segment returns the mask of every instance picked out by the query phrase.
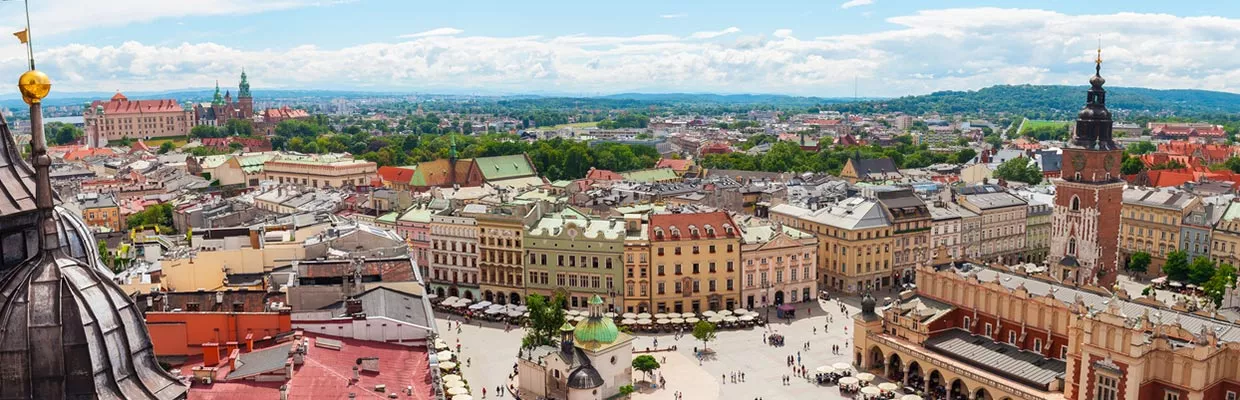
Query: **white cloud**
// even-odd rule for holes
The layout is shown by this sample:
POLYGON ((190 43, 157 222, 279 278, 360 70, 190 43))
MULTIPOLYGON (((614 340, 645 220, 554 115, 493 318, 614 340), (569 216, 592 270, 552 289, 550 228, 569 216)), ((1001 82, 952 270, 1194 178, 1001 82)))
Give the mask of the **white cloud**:
MULTIPOLYGON (((61 33, 99 27, 117 27, 135 23, 150 22, 158 19, 203 16, 241 15, 308 7, 330 6, 352 2, 356 0, 224 0, 200 1, 178 0, 111 0, 105 3, 94 0, 45 0, 31 3, 31 20, 36 21, 33 31, 34 35, 53 35, 61 33)), ((0 18, 0 29, 11 29, 7 32, 21 30, 25 25, 24 14, 16 11, 19 3, 11 3, 6 6, 9 13, 0 18)))
POLYGON ((443 27, 412 34, 399 35, 398 38, 415 38, 435 36, 450 36, 459 34, 464 32, 463 30, 449 27, 443 27))
POLYGON ((874 3, 874 0, 850 0, 840 5, 842 9, 846 9, 861 6, 870 5, 874 3))
MULTIPOLYGON (((1213 17, 1181 17, 1163 14, 1070 15, 1042 10, 977 8, 923 11, 885 19, 888 28, 870 33, 799 38, 784 28, 767 34, 741 35, 738 27, 683 36, 659 33, 633 36, 594 36, 590 35, 501 37, 448 35, 418 37, 332 49, 304 45, 247 51, 219 43, 184 43, 165 46, 133 41, 111 46, 67 45, 38 51, 39 67, 51 75, 56 84, 53 95, 75 91, 158 90, 211 86, 216 79, 230 87, 243 66, 255 88, 311 88, 440 91, 572 92, 675 91, 753 92, 827 96, 852 95, 853 79, 859 78, 863 96, 892 96, 941 90, 975 89, 996 84, 1085 84, 1092 72, 1097 33, 1103 32, 1103 73, 1110 86, 1141 86, 1161 88, 1195 88, 1240 92, 1240 19, 1213 17), (702 40, 727 36, 734 40, 702 40)), ((15 76, 22 71, 22 57, 0 58, 0 76, 15 76)), ((21 47, 0 41, 0 54, 21 54, 21 47)))
POLYGON ((673 13, 671 14, 663 14, 659 15, 660 18, 665 19, 676 19, 689 17, 687 13, 673 13))
POLYGON ((742 31, 736 27, 730 27, 720 31, 705 31, 697 32, 693 33, 690 37, 696 39, 709 39, 734 33, 742 31))

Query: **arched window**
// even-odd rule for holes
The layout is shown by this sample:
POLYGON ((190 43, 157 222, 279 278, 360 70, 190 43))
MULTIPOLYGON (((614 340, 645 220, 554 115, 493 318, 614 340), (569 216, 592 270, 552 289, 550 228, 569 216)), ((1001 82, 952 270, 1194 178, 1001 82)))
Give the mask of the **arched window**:
POLYGON ((1079 211, 1080 209, 1080 200, 1078 196, 1073 196, 1070 202, 1070 210, 1075 211, 1079 211))
POLYGON ((1075 175, 1075 181, 1080 181, 1082 176, 1080 172, 1076 172, 1075 175))
POLYGON ((1070 238, 1068 245, 1067 254, 1070 255, 1075 256, 1076 254, 1076 242, 1075 238, 1070 238))

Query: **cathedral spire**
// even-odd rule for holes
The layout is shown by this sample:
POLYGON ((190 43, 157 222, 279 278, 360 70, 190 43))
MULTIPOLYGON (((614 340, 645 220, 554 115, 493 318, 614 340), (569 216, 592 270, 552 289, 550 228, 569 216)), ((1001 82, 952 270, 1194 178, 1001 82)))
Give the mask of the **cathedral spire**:
POLYGON ((243 68, 240 76, 239 91, 238 98, 246 98, 251 97, 250 90, 250 84, 248 83, 247 76, 243 68))
POLYGON ((219 83, 217 79, 215 87, 215 90, 212 102, 213 105, 223 105, 224 101, 220 91, 219 83))

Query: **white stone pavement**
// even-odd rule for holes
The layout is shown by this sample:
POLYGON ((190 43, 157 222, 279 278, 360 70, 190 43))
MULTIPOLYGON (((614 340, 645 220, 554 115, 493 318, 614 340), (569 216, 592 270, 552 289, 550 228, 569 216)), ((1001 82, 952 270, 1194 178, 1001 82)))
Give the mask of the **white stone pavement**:
MULTIPOLYGON (((650 393, 634 394, 633 399, 671 399, 673 391, 682 390, 686 400, 735 399, 845 399, 834 386, 819 386, 795 377, 790 385, 781 384, 781 376, 793 374, 791 368, 787 366, 786 357, 800 354, 801 362, 812 374, 816 367, 841 362, 852 363, 849 347, 851 342, 852 316, 858 312, 853 300, 844 314, 835 301, 821 301, 813 304, 805 303, 797 304, 799 318, 789 323, 777 320, 764 328, 759 327, 743 330, 721 330, 709 347, 715 351, 715 356, 702 361, 699 367, 692 350, 703 345, 686 332, 685 336, 677 341, 671 334, 653 335, 638 335, 634 343, 635 350, 653 346, 656 337, 661 347, 677 345, 677 353, 653 353, 658 358, 668 357, 668 366, 659 371, 667 381, 667 388, 650 393), (773 347, 763 344, 763 334, 775 332, 785 335, 785 346, 773 347), (727 376, 732 371, 745 373, 745 382, 733 384, 727 376), (838 345, 842 350, 839 355, 832 354, 832 345, 838 345), (802 349, 807 340, 810 344, 810 350, 802 349), (827 314, 833 318, 833 322, 827 323, 827 314)), ((440 318, 439 323, 445 340, 454 348, 459 337, 462 348, 463 374, 475 391, 474 398, 481 398, 481 388, 487 387, 487 398, 495 398, 495 388, 504 384, 511 373, 524 331, 519 329, 504 332, 502 325, 487 324, 463 326, 458 334, 456 329, 447 329, 446 318, 440 318)), ((452 317, 452 326, 461 319, 452 317)), ((641 372, 636 372, 635 379, 641 379, 641 372)))

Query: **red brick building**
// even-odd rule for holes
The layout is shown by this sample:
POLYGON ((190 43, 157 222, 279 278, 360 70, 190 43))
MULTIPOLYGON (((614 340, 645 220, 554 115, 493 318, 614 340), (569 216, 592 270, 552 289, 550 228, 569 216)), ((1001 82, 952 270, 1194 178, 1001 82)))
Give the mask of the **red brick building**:
POLYGON ((1090 80, 1086 106, 1079 112, 1074 137, 1069 145, 1063 148, 1063 162, 1060 179, 1055 180, 1056 192, 1050 253, 1048 259, 1053 275, 1062 281, 1110 287, 1116 279, 1118 260, 1118 242, 1124 182, 1120 173, 1123 149, 1112 141, 1112 117, 1105 104, 1104 80, 1100 75, 1100 61, 1099 57, 1096 73, 1090 80))

